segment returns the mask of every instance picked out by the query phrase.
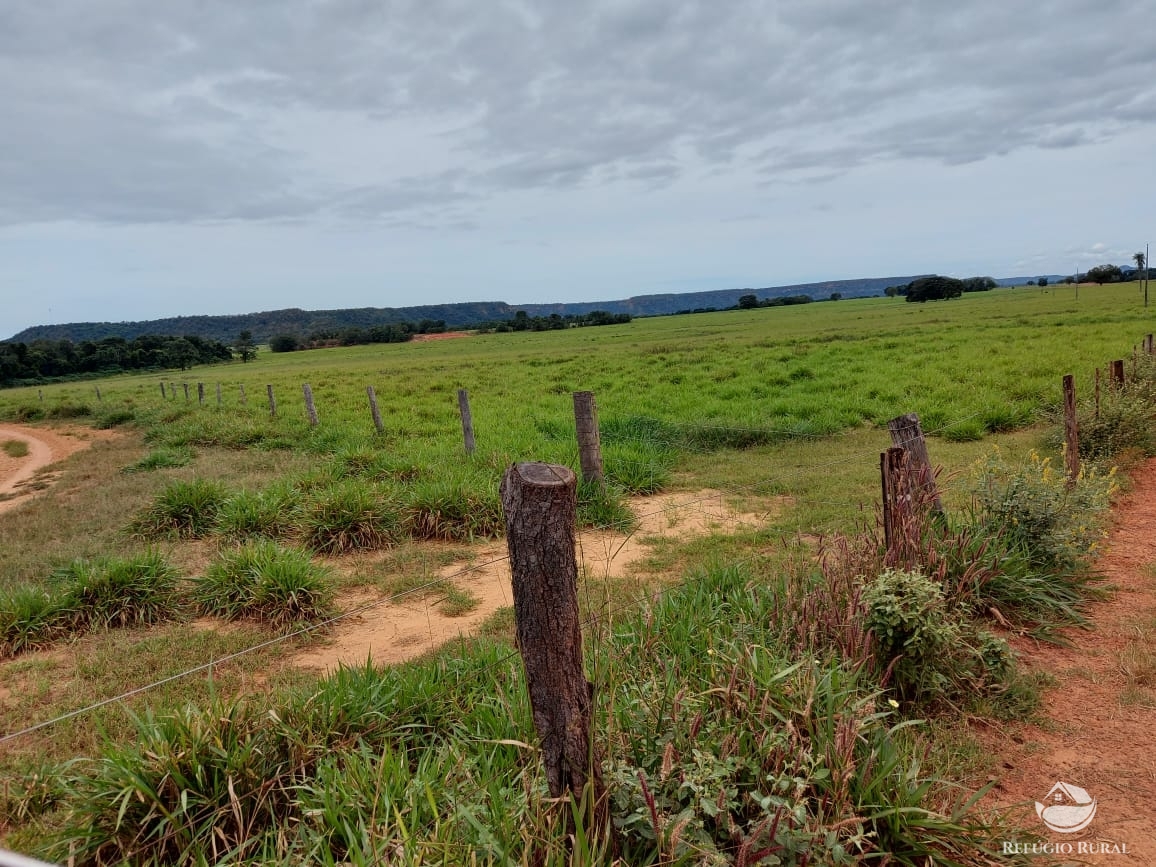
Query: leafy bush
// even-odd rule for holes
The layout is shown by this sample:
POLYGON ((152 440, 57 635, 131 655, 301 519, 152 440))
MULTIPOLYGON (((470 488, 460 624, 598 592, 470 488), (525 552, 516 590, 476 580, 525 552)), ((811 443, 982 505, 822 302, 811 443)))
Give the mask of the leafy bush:
POLYGON ((297 527, 306 546, 318 552, 326 554, 341 554, 359 550, 370 550, 389 546, 400 535, 401 515, 397 502, 364 483, 348 481, 319 491, 302 508, 297 519, 297 527))
POLYGON ((1071 570, 1084 563, 1095 550, 1103 536, 1099 517, 1116 491, 1115 469, 1104 475, 1093 465, 1085 463, 1074 485, 1068 485, 1063 475, 1052 467, 1050 458, 1041 458, 1034 450, 1027 465, 1015 467, 1007 463, 997 449, 975 466, 978 519, 987 531, 1002 538, 1006 547, 1021 548, 1032 565, 1049 570, 1071 570))
POLYGON ((1156 433, 1153 426, 1154 406, 1150 396, 1135 388, 1127 388, 1119 392, 1109 390, 1104 393, 1097 415, 1093 405, 1083 404, 1078 418, 1079 452, 1083 460, 1111 460, 1131 450, 1145 456, 1156 454, 1156 433))
POLYGON ((322 619, 330 613, 333 594, 327 580, 327 570, 312 562, 308 553, 297 549, 283 548, 268 540, 260 540, 222 554, 193 585, 192 598, 201 613, 230 619, 255 618, 279 627, 322 619))
POLYGON ((187 539, 204 537, 213 530, 218 513, 229 497, 228 491, 221 483, 202 479, 171 482, 155 499, 153 503, 133 522, 131 529, 136 535, 148 538, 168 538, 187 539))

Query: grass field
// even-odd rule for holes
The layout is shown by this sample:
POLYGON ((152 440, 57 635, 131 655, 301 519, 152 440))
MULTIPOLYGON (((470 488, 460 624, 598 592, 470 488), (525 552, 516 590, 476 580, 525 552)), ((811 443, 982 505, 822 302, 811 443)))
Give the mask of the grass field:
MULTIPOLYGON (((810 856, 847 864, 886 836, 919 864, 918 838, 947 863, 975 855, 984 826, 952 831, 946 789, 906 774, 926 748, 944 772, 961 780, 983 773, 966 737, 940 718, 921 732, 895 728, 876 679, 796 637, 780 615, 810 540, 873 523, 886 420, 903 412, 919 412, 953 513, 971 503, 970 467, 998 444, 1009 462, 1049 448, 1049 416, 1059 404, 1061 374, 1072 372, 1087 396, 1094 368, 1125 357, 1156 324, 1134 284, 1095 287, 1000 290, 924 305, 877 299, 639 320, 626 325, 259 356, 253 363, 99 380, 48 386, 0 392, 0 419, 125 426, 127 433, 70 459, 61 481, 41 497, 0 518, 1 589, 37 611, 50 648, 4 661, 0 730, 8 732, 284 634, 284 622, 252 615, 211 629, 195 626, 197 611, 280 611, 278 592, 294 600, 297 623, 322 616, 331 597, 357 587, 404 588, 501 531, 496 482, 512 460, 544 460, 578 466, 570 393, 591 389, 597 396, 610 495, 584 493, 584 534, 621 520, 624 497, 662 490, 719 490, 736 505, 766 514, 757 530, 650 540, 653 575, 584 580, 583 605, 590 622, 590 661, 601 689, 600 723, 629 863, 737 857, 738 846, 780 845, 785 864, 810 856), (120 580, 129 557, 162 556, 190 587, 186 608, 144 625, 149 579, 120 580), (772 790, 755 797, 751 779, 769 771, 732 762, 727 725, 753 738, 736 755, 760 754, 810 794, 798 801, 772 790), (714 704, 709 690, 739 680, 775 697, 761 712, 714 704), (840 717, 857 719, 860 756, 815 758, 847 736, 821 728, 840 717), (74 614, 84 593, 112 586, 108 630, 74 614), (245 598, 234 596, 237 542, 247 540, 275 567, 244 573, 245 598), (456 400, 458 388, 469 389, 479 449, 464 456, 456 400), (765 746, 806 705, 803 741, 765 746), (702 802, 666 782, 672 761, 703 790, 702 802), (846 788, 830 788, 837 761, 859 762, 846 788), (365 386, 376 389, 386 430, 374 433, 365 386), (321 423, 308 427, 301 384, 312 386, 321 423), (678 693, 687 707, 650 716, 678 693), (889 819, 853 824, 871 806, 889 819), (78 579, 77 559, 104 570, 78 579), (655 808, 666 817, 665 832, 649 828, 655 808), (653 601, 655 585, 673 585, 666 602, 653 601), (276 390, 277 416, 264 403, 267 384, 276 390), (623 672, 648 672, 619 688, 623 672), (302 546, 323 569, 310 572, 302 546)), ((94 864, 140 850, 134 860, 216 858, 231 848, 249 858, 370 863, 388 851, 405 861, 526 860, 537 845, 557 859, 558 821, 541 803, 543 782, 532 753, 499 743, 534 741, 518 669, 508 658, 509 614, 498 612, 475 644, 454 647, 388 674, 365 670, 323 680, 284 663, 308 638, 296 637, 132 699, 123 706, 149 718, 137 723, 114 704, 0 746, 0 775, 36 781, 6 796, 0 821, 10 843, 40 853, 75 846, 94 864), (203 832, 223 820, 211 760, 203 758, 200 814, 159 849, 119 838, 106 804, 135 801, 133 769, 175 774, 157 755, 194 755, 227 717, 233 754, 296 755, 302 771, 245 759, 244 820, 212 844, 203 832), (300 794, 277 801, 256 797, 264 773, 300 794), (271 733, 262 714, 272 708, 288 723, 271 733), (325 724, 318 701, 345 722, 325 724), (257 685, 256 702, 233 704, 257 685)), ((985 710, 1010 714, 1031 685, 1020 684, 985 710)))

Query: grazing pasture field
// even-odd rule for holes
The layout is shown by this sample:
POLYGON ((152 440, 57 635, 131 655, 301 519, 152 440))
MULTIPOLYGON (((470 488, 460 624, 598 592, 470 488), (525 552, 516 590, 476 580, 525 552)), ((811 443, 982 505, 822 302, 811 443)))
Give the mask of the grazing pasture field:
MULTIPOLYGON (((480 604, 461 580, 502 533, 497 481, 511 461, 542 460, 577 466, 571 392, 596 392, 608 486, 580 488, 580 542, 622 545, 657 491, 705 491, 759 523, 718 521, 691 536, 678 521, 634 540, 644 553, 629 569, 583 574, 581 594, 614 822, 627 863, 733 863, 765 849, 785 863, 849 863, 866 853, 897 852, 897 863, 976 863, 993 827, 918 767, 927 751, 932 770, 967 784, 985 771, 973 741, 937 712, 971 694, 971 714, 1028 714, 1034 685, 1013 676, 999 641, 973 623, 982 593, 998 593, 1007 615, 1046 583, 1033 571, 1022 586, 949 578, 944 599, 909 575, 887 580, 970 612, 941 639, 966 651, 928 696, 923 671, 892 685, 853 620, 870 556, 831 538, 871 524, 888 418, 919 412, 952 514, 970 514, 975 487, 966 470, 1000 444, 1002 461, 1028 461, 1049 496, 1049 418, 1060 403, 1060 376, 1071 371, 1084 398, 1095 367, 1125 357, 1156 324, 1134 285, 1004 289, 926 305, 877 298, 639 320, 625 325, 260 355, 252 362, 46 386, 0 391, 0 420, 38 424, 66 418, 125 431, 68 460, 59 483, 0 518, 0 736, 225 657, 211 667, 0 744, 0 777, 21 781, 0 802, 0 841, 85 863, 257 859, 275 862, 564 861, 562 818, 546 802, 507 606, 486 615, 474 636, 389 670, 363 665, 322 678, 292 661, 349 623, 294 633, 359 606, 418 600, 452 619, 480 604), (456 389, 469 389, 478 451, 464 454, 456 389), (375 432, 364 388, 375 388, 385 430, 375 432), (310 428, 301 397, 310 384, 320 421, 310 428), (896 726, 905 716, 932 718, 925 727, 896 726)), ((1030 600, 1057 622, 1076 621, 1083 579, 1072 561, 1072 596, 1030 600)), ((1110 492, 1091 472, 1084 504, 1092 514, 1110 492)), ((606 840, 580 830, 591 861, 610 861, 606 840)), ((961 552, 975 541, 964 528, 951 544, 961 552)), ((886 580, 868 598, 892 598, 886 580)), ((1027 544, 1023 569, 1037 568, 1027 544)))

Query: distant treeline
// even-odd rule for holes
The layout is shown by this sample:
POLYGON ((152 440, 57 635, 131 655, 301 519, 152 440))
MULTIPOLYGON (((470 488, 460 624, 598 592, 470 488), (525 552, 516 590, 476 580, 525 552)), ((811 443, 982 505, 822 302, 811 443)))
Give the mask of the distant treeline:
POLYGON ((908 302, 923 302, 931 300, 943 300, 959 297, 964 293, 987 291, 997 288, 998 284, 993 278, 985 276, 960 279, 935 275, 921 277, 905 284, 885 287, 885 295, 889 297, 905 297, 908 302))
POLYGON ((0 387, 44 383, 89 375, 105 375, 128 371, 164 369, 186 369, 194 365, 228 361, 234 357, 231 348, 219 342, 192 335, 179 337, 155 335, 144 335, 130 340, 120 337, 108 337, 98 341, 40 340, 29 342, 0 342, 0 387))
POLYGON ((576 327, 586 327, 629 323, 633 320, 631 314, 625 313, 614 314, 605 311, 597 310, 584 314, 574 314, 564 315, 553 313, 547 316, 530 316, 526 311, 518 310, 512 318, 481 323, 475 329, 481 333, 495 332, 502 333, 508 332, 561 330, 576 327))
POLYGON ((373 326, 366 328, 353 327, 341 329, 317 329, 304 338, 292 333, 280 333, 270 338, 269 347, 272 352, 286 352, 328 347, 388 343, 401 343, 409 341, 417 334, 443 333, 447 330, 446 321, 424 319, 416 323, 406 322, 373 326))

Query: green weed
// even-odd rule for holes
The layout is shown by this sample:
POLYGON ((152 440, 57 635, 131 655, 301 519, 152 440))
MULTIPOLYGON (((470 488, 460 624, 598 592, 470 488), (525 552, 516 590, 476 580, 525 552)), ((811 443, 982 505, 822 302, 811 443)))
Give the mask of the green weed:
POLYGON ((267 539, 246 544, 234 550, 224 552, 193 585, 192 599, 202 613, 231 620, 249 618, 264 621, 277 628, 323 619, 331 612, 332 594, 327 571, 313 562, 307 552, 279 546, 267 539))
POLYGON ((166 538, 183 539, 200 538, 212 533, 219 511, 228 500, 229 494, 223 483, 202 479, 195 479, 191 481, 176 481, 169 484, 131 525, 132 533, 145 538, 166 538))
POLYGON ((26 457, 29 453, 29 448, 27 443, 22 440, 6 440, 0 443, 0 449, 11 458, 19 458, 26 457))
POLYGON ((388 547, 400 536, 402 523, 401 510, 393 498, 362 482, 341 482, 319 491, 303 504, 297 519, 297 530, 305 545, 315 551, 325 554, 342 554, 360 550, 369 550, 388 547))

